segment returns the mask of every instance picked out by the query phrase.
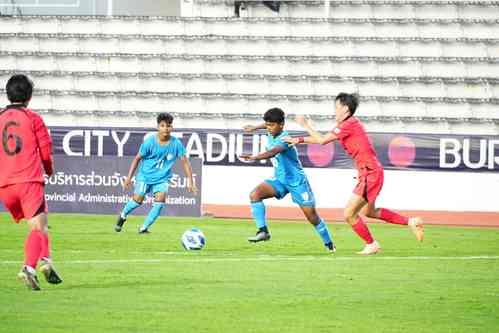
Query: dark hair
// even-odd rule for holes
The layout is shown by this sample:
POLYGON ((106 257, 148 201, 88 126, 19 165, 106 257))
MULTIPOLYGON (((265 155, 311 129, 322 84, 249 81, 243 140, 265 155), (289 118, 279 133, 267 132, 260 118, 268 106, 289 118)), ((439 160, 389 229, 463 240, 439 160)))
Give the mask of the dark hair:
POLYGON ((284 111, 279 108, 272 108, 268 110, 265 113, 263 118, 265 122, 280 123, 284 123, 285 118, 285 114, 284 111))
POLYGON ((172 124, 173 122, 173 116, 171 114, 167 113, 160 113, 157 117, 157 122, 158 126, 162 121, 164 121, 168 124, 172 124))
POLYGON ((21 74, 13 75, 8 81, 6 85, 6 90, 8 99, 12 103, 19 102, 23 103, 27 102, 31 99, 34 85, 32 81, 25 75, 21 74))
POLYGON ((339 93, 336 97, 335 101, 339 100, 342 105, 346 105, 348 108, 352 116, 354 114, 359 104, 359 97, 357 94, 339 93))

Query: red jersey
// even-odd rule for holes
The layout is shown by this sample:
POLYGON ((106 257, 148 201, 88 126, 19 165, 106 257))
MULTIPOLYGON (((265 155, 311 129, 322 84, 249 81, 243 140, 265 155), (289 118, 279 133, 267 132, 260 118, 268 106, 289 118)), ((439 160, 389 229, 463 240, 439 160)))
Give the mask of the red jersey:
POLYGON ((46 167, 51 168, 51 151, 52 143, 50 135, 41 117, 34 112, 20 105, 11 105, 0 111, 0 126, 2 145, 0 148, 0 164, 1 168, 0 177, 0 187, 14 184, 32 182, 44 182, 42 166, 42 161, 46 167))
POLYGON ((354 159, 357 169, 361 169, 367 167, 371 169, 375 169, 382 168, 382 166, 378 160, 375 151, 362 123, 356 117, 351 117, 346 120, 335 127, 332 132, 339 140, 345 151, 354 159))

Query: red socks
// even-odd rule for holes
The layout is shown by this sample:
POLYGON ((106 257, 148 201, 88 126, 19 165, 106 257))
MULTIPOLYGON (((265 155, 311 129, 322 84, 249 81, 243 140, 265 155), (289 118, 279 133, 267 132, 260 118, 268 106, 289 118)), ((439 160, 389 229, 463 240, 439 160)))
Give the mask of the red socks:
POLYGON ((36 269, 37 263, 40 258, 42 247, 42 237, 40 236, 41 232, 37 230, 32 230, 28 236, 25 242, 25 260, 24 264, 33 268, 36 269))
POLYGON ((389 223, 395 224, 406 225, 408 224, 409 219, 393 211, 384 208, 380 208, 380 219, 381 219, 389 223))
MULTIPOLYGON (((408 218, 399 214, 395 212, 384 208, 380 208, 380 219, 389 223, 403 225, 407 225, 409 220, 408 218)), ((356 232, 358 236, 362 238, 367 244, 371 244, 374 240, 365 222, 359 217, 356 222, 353 226, 352 224, 352 229, 356 232)))
POLYGON ((50 251, 49 238, 47 234, 40 232, 41 243, 41 247, 40 258, 38 259, 49 258, 50 258, 50 251))
POLYGON ((366 244, 370 244, 374 241, 370 232, 367 226, 363 220, 359 217, 358 218, 356 224, 352 224, 352 229, 356 232, 358 236, 362 238, 366 243, 366 244))
POLYGON ((37 263, 41 258, 50 258, 50 248, 48 235, 40 231, 36 230, 32 230, 28 236, 25 242, 25 260, 24 264, 33 268, 36 269, 37 263))

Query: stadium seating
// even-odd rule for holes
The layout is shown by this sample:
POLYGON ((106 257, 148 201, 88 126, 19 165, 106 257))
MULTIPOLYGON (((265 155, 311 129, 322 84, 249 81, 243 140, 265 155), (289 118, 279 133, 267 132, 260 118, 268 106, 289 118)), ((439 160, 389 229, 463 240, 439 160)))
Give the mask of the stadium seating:
MULTIPOLYGON (((348 18, 394 18, 435 19, 476 18, 484 18, 497 19, 499 11, 497 3, 493 1, 431 0, 334 0, 328 1, 302 0, 300 1, 282 1, 280 14, 289 17, 319 17, 348 18)), ((230 16, 234 15, 233 1, 207 0, 193 0, 196 4, 193 8, 191 16, 198 16, 219 17, 230 16)), ((245 15, 263 17, 276 15, 258 1, 249 1, 245 15)))
POLYGON ((284 2, 278 17, 257 2, 248 4, 244 18, 235 18, 232 1, 195 0, 190 14, 207 17, 134 17, 50 16, 0 17, 0 78, 4 81, 14 73, 22 71, 34 78, 37 90, 31 106, 45 114, 51 124, 66 124, 87 115, 85 122, 98 120, 101 125, 149 124, 153 112, 171 111, 179 118, 176 126, 205 127, 237 127, 249 120, 253 121, 269 106, 280 106, 291 114, 311 114, 318 123, 331 124, 334 95, 340 91, 359 92, 363 99, 359 116, 370 122, 369 129, 375 131, 435 131, 497 134, 499 93, 499 4, 491 1, 331 1, 328 8, 325 1, 284 2))

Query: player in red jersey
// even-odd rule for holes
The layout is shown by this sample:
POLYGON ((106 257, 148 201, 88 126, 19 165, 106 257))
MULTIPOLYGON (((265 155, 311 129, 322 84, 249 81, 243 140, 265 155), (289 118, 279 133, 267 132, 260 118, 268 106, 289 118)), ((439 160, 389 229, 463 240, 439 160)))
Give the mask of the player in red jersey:
POLYGON ((63 282, 55 270, 50 257, 50 244, 48 235, 47 208, 44 196, 44 180, 42 166, 48 176, 52 175, 53 171, 52 156, 52 144, 50 135, 41 117, 26 107, 32 97, 33 83, 26 75, 13 75, 6 84, 7 97, 12 104, 0 110, 0 127, 2 142, 0 149, 0 164, 2 168, 0 175, 0 200, 13 217, 17 224, 23 218, 28 220, 30 232, 25 242, 25 262, 17 277, 25 283, 27 287, 33 290, 41 290, 36 274, 36 267, 39 260, 40 268, 47 281, 52 284, 57 284, 63 282))
POLYGON ((356 94, 339 93, 335 100, 336 112, 335 116, 337 124, 331 132, 322 135, 315 130, 309 121, 302 116, 297 117, 297 122, 306 129, 310 136, 304 137, 284 138, 285 142, 296 144, 320 144, 324 145, 336 140, 339 140, 343 148, 354 160, 358 173, 358 183, 344 211, 344 217, 358 235, 365 241, 366 245, 358 254, 369 255, 379 252, 380 248, 378 242, 374 240, 368 228, 364 217, 382 220, 389 223, 404 225, 408 225, 419 241, 423 240, 424 233, 422 220, 418 218, 408 218, 388 209, 375 207, 375 201, 382 188, 384 179, 384 170, 377 158, 376 153, 362 123, 354 115, 359 103, 356 94))

